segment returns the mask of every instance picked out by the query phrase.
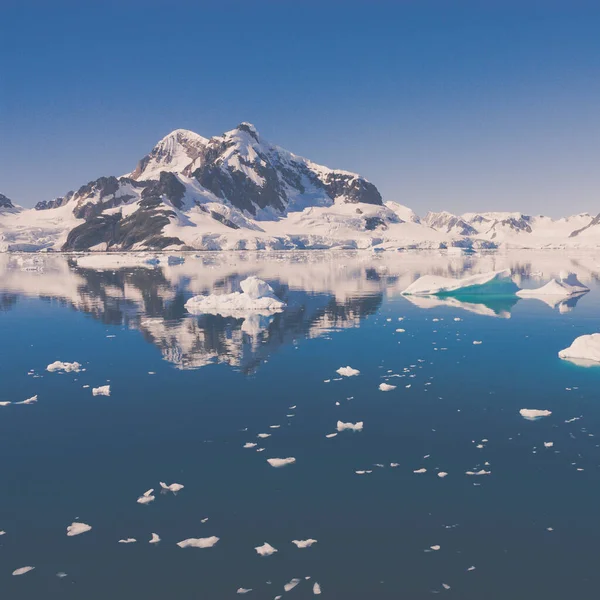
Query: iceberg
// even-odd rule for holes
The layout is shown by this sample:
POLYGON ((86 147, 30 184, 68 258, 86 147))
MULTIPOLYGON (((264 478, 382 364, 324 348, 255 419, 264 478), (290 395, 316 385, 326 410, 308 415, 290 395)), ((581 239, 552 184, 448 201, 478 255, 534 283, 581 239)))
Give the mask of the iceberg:
POLYGON ((296 459, 293 457, 290 457, 286 458, 273 458, 267 459, 267 462, 273 467, 278 468, 283 467, 287 465, 292 464, 296 462, 296 459))
POLYGON ((294 578, 284 585, 284 588, 285 592, 291 591, 294 588, 299 584, 301 580, 297 578, 294 578))
POLYGON ((379 386, 379 390, 385 392, 394 390, 397 386, 392 385, 385 383, 381 383, 379 386))
POLYGON ((149 489, 141 496, 137 499, 137 503, 143 504, 147 504, 155 500, 155 496, 152 495, 154 491, 154 489, 149 489))
POLYGON ((309 539, 305 540, 292 540, 292 543, 296 545, 299 548, 307 548, 311 546, 315 543, 317 543, 317 539, 309 539))
POLYGON ((351 422, 345 423, 338 420, 337 423, 337 432, 341 432, 345 430, 358 431, 362 431, 363 429, 364 422, 360 422, 352 423, 351 422))
POLYGON ((403 291, 402 295, 433 296, 458 295, 478 295, 482 294, 495 295, 514 295, 519 289, 512 279, 510 270, 500 270, 474 275, 459 279, 450 278, 433 275, 425 275, 416 280, 403 291))
POLYGON ((67 527, 67 536, 71 537, 79 535, 89 531, 93 528, 89 524, 73 522, 70 526, 67 527))
POLYGON ((19 576, 27 573, 35 569, 35 567, 31 566, 26 566, 17 569, 13 571, 12 575, 15 576, 19 576))
POLYGON ((559 274, 559 279, 553 279, 542 287, 531 289, 522 289, 517 292, 517 296, 524 298, 532 298, 540 300, 546 303, 552 308, 558 306, 561 313, 568 312, 581 296, 582 296, 591 290, 579 281, 574 273, 564 271, 559 274))
POLYGON ((360 374, 360 371, 349 366, 345 366, 347 367, 341 367, 335 371, 335 372, 344 377, 348 377, 357 376, 360 374))
POLYGON ((542 417, 551 416, 552 412, 548 410, 530 409, 526 409, 524 408, 519 411, 522 417, 529 420, 536 420, 542 417))
POLYGON ((279 551, 268 543, 264 543, 263 545, 256 547, 255 548, 256 552, 261 556, 269 556, 279 551))
POLYGON ((93 395, 96 396, 100 395, 105 396, 110 396, 110 385, 105 385, 95 388, 93 388, 92 391, 93 395))
POLYGON ((154 544, 160 542, 160 538, 161 539, 159 535, 155 533, 151 533, 151 538, 148 543, 154 544))
POLYGON ((176 544, 181 548, 191 547, 196 548, 209 548, 214 546, 218 542, 220 538, 214 536, 206 538, 189 538, 181 541, 176 544))
POLYGON ((55 361, 47 366, 46 369, 49 372, 61 372, 59 371, 68 372, 79 372, 81 369, 81 364, 77 362, 73 362, 71 363, 67 362, 55 361))
POLYGON ((277 297, 269 284, 252 275, 240 283, 241 292, 235 292, 228 294, 219 294, 201 295, 190 298, 185 304, 185 308, 192 314, 219 314, 224 317, 229 316, 239 317, 241 313, 250 311, 258 313, 269 314, 275 312, 281 312, 287 305, 277 297))
POLYGON ((118 543, 126 544, 135 543, 138 541, 134 538, 124 538, 126 539, 122 539, 118 540, 118 543))
POLYGON ((159 482, 160 485, 163 491, 170 491, 174 493, 178 492, 179 491, 184 488, 184 484, 175 483, 168 485, 167 484, 163 482, 159 482))
POLYGON ((558 355, 561 359, 565 359, 583 366, 592 365, 596 363, 600 363, 600 333, 578 336, 569 347, 559 351, 558 355))

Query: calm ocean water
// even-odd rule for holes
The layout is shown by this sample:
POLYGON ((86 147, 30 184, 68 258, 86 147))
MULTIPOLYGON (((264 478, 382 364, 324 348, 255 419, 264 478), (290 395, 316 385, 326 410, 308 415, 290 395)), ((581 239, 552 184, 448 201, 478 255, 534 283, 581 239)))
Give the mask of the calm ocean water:
POLYGON ((547 252, 478 256, 424 254, 313 253, 188 255, 182 264, 118 269, 85 268, 69 257, 0 256, 0 403, 0 433, 0 587, 3 599, 227 599, 244 587, 248 598, 311 598, 317 581, 324 597, 348 600, 429 598, 434 594, 477 600, 594 598, 600 583, 598 571, 600 444, 600 368, 581 368, 556 357, 576 336, 600 331, 600 257, 547 252), (523 287, 537 287, 564 270, 574 271, 592 290, 575 302, 554 307, 539 300, 510 298, 410 301, 399 293, 421 274, 457 276, 509 267, 523 287), (191 316, 183 305, 193 294, 231 292, 248 274, 266 279, 289 307, 270 317, 191 316), (49 373, 46 366, 57 360, 82 363, 81 372, 49 373), (179 540, 218 536, 212 548, 179 548, 179 540), (521 418, 520 408, 548 409, 553 415, 533 422, 521 418), (91 532, 68 538, 65 528, 77 520, 92 526, 91 532), (343 431, 333 438, 337 421, 365 423, 362 431, 343 431), (159 481, 185 485, 179 493, 160 493, 159 481), (295 464, 273 469, 266 459, 295 457, 295 464), (358 376, 340 377, 335 370, 348 365, 360 371, 358 376), (279 551, 260 557, 254 548, 267 542, 279 551), (145 506, 135 501, 150 487, 156 499, 145 506), (110 384, 111 396, 93 395, 92 388, 110 384), (311 547, 297 548, 291 540, 318 540, 311 547), (24 565, 36 569, 19 577, 11 573, 24 565), (287 593, 283 586, 296 577, 301 582, 287 593), (37 395, 37 404, 13 404, 37 395), (382 382, 397 387, 385 393, 378 389, 382 382), (159 544, 148 544, 152 532, 161 536, 159 544), (484 469, 490 475, 466 475, 484 469))

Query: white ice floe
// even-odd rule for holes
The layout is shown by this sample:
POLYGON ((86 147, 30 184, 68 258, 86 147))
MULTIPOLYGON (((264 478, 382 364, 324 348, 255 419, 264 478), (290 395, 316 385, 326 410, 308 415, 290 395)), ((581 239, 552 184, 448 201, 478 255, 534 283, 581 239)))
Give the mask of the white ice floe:
POLYGON ((444 478, 449 474, 446 472, 441 471, 437 474, 439 478, 444 478))
POLYGON ((252 588, 245 588, 241 587, 237 589, 236 593, 239 594, 244 594, 248 593, 252 591, 252 588))
POLYGON ((273 467, 277 468, 292 464, 296 462, 296 459, 293 457, 286 458, 273 458, 267 459, 267 462, 273 467))
POLYGON ((88 532, 93 528, 89 525, 84 523, 77 522, 73 522, 70 526, 67 527, 67 536, 71 537, 79 535, 88 532))
POLYGON ((160 542, 161 539, 159 535, 155 533, 151 533, 151 538, 148 543, 155 544, 159 542, 160 542))
POLYGON ((554 443, 552 442, 544 442, 544 447, 548 448, 553 447, 554 443))
POLYGON ((321 592, 321 587, 319 583, 315 582, 313 586, 313 594, 315 595, 319 595, 323 592, 321 592))
POLYGON ((0 407, 4 407, 9 405, 13 403, 10 401, 3 401, 1 402, 0 403, 0 407))
POLYGON ((379 390, 385 392, 394 390, 397 386, 392 385, 385 383, 381 383, 379 386, 379 390))
POLYGON ((248 442, 244 444, 243 448, 253 448, 257 446, 257 444, 253 442, 248 442))
POLYGON ((563 359, 569 360, 573 362, 578 362, 582 365, 600 363, 600 333, 578 336, 568 348, 559 351, 558 356, 563 359))
POLYGON ((360 422, 352 423, 351 422, 345 423, 341 421, 337 421, 337 431, 340 432, 347 430, 356 431, 362 431, 363 429, 364 422, 360 422))
POLYGON ((328 434, 325 435, 326 438, 332 438, 338 435, 337 432, 336 433, 332 433, 328 434))
POLYGON ((519 411, 522 417, 529 420, 536 420, 543 417, 549 416, 553 413, 549 410, 531 409, 526 409, 524 408, 519 411))
POLYGON ((2 536, 6 534, 7 533, 3 530, 0 530, 0 536, 2 536))
POLYGON ((38 396, 36 395, 19 402, 14 403, 16 404, 14 405, 25 405, 37 403, 38 396))
POLYGON ((440 545, 434 545, 430 546, 430 549, 434 551, 438 551, 442 548, 441 547, 440 545))
POLYGON ((160 485, 163 490, 171 491, 171 492, 175 493, 179 491, 184 488, 184 485, 177 483, 173 483, 169 485, 163 482, 159 482, 160 485))
POLYGON ((317 543, 317 539, 309 539, 311 538, 304 540, 292 540, 293 545, 294 544, 299 548, 307 548, 311 546, 316 543, 317 543))
POLYGON ((47 366, 46 370, 50 372, 61 372, 59 371, 68 372, 77 372, 81 371, 82 364, 75 362, 67 362, 55 361, 47 366))
POLYGON ((482 476, 491 474, 491 471, 487 471, 483 469, 482 469, 478 471, 469 471, 465 472, 466 475, 471 476, 482 476))
POLYGON ((349 366, 345 366, 347 367, 341 367, 335 371, 340 375, 346 377, 358 376, 360 373, 360 371, 349 366))
POLYGON ((186 302, 185 307, 191 314, 219 314, 223 316, 237 316, 241 313, 251 311, 268 314, 282 311, 287 305, 276 296, 270 285, 255 276, 251 276, 240 283, 242 292, 235 292, 228 294, 215 294, 195 296, 186 302))
POLYGON ((465 295, 484 294, 514 294, 519 288, 513 281, 509 270, 503 270, 479 274, 457 279, 433 275, 425 275, 416 280, 401 293, 405 295, 447 295, 460 293, 465 295))
POLYGON ((260 433, 256 436, 259 438, 264 439, 270 437, 271 437, 272 434, 264 433, 260 433))
POLYGON ((176 544, 181 548, 191 547, 194 548, 209 548, 214 546, 218 542, 220 538, 215 536, 204 538, 189 538, 181 541, 176 544))
POLYGON ((299 584, 301 580, 298 578, 294 578, 284 585, 284 588, 285 592, 289 592, 299 584))
POLYGON ((475 340, 471 343, 473 343, 473 345, 481 345, 483 342, 479 340, 475 340))
POLYGON ((135 543, 138 541, 134 538, 124 538, 126 539, 122 539, 118 540, 118 543, 126 544, 135 543))
POLYGON ((262 546, 255 547, 255 551, 261 556, 269 556, 279 551, 268 543, 265 542, 262 546))
POLYGON ((93 388, 92 391, 93 395, 96 396, 100 395, 103 396, 110 396, 110 385, 105 385, 95 388, 93 388))
POLYGON ((31 566, 26 566, 17 569, 12 572, 13 577, 14 576, 19 576, 27 573, 35 569, 35 567, 31 566))
POLYGON ((137 503, 143 504, 147 504, 155 500, 155 496, 153 494, 154 490, 153 488, 148 490, 145 493, 137 499, 137 503))
POLYGON ((412 471, 417 474, 422 474, 426 472, 427 470, 426 468, 422 468, 420 469, 412 471))
POLYGON ((560 273, 559 279, 553 279, 542 287, 531 289, 522 289, 517 292, 517 296, 525 298, 542 298, 546 301, 549 296, 553 304, 558 304, 561 299, 566 299, 571 296, 583 294, 589 292, 589 288, 578 281, 577 276, 573 273, 564 271, 560 273))

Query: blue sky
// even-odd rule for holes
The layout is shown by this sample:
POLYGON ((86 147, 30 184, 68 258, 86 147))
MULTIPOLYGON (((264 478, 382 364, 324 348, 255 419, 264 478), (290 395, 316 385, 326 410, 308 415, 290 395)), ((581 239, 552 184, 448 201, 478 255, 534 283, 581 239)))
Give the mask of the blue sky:
POLYGON ((146 2, 130 1, 40 2, 3 0, 0 37, 0 191, 24 206, 60 195, 102 175, 126 173, 166 132, 183 126, 208 137, 232 128, 242 121, 252 121, 265 138, 325 165, 359 172, 375 183, 386 199, 399 201, 422 213, 431 210, 515 210, 552 215, 600 211, 600 10, 598 2, 458 1, 295 1, 146 2))

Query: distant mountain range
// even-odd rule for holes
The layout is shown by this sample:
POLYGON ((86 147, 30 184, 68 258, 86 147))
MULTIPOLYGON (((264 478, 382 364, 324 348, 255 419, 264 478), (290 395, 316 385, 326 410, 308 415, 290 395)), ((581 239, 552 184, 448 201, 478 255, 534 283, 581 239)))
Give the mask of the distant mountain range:
POLYGON ((264 140, 252 124, 242 123, 235 129, 209 139, 182 128, 167 134, 127 175, 102 177, 58 198, 40 201, 31 209, 23 209, 0 193, 0 251, 226 250, 263 249, 404 249, 587 248, 600 246, 600 215, 581 214, 561 219, 515 213, 470 213, 462 215, 429 212, 422 220, 412 210, 396 202, 384 200, 374 184, 357 174, 320 166, 264 140))

